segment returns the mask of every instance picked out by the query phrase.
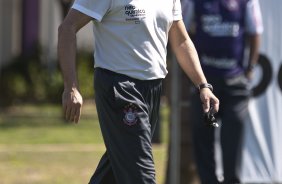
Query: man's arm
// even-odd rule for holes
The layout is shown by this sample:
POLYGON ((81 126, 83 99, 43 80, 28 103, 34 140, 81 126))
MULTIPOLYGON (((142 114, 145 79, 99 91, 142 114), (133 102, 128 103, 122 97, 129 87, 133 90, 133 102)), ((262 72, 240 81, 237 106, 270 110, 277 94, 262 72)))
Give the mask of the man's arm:
MULTIPOLYGON (((207 81, 202 70, 199 60, 197 52, 187 32, 184 24, 182 20, 178 20, 180 21, 174 21, 169 33, 169 37, 170 45, 172 49, 175 54, 179 64, 189 78, 191 79, 195 86, 197 86, 201 84, 207 83, 207 81)), ((208 111, 210 107, 210 103, 212 103, 215 111, 217 112, 219 108, 219 100, 213 95, 212 91, 207 88, 204 88, 200 90, 200 97, 203 104, 203 108, 204 112, 208 112, 208 111)))
POLYGON ((257 0, 249 0, 247 4, 245 18, 245 27, 247 35, 247 40, 246 40, 249 47, 249 53, 248 57, 249 61, 248 66, 246 72, 245 72, 248 79, 252 79, 252 72, 253 68, 256 64, 258 59, 259 53, 260 41, 260 37, 263 32, 263 25, 262 18, 259 1, 257 0))
POLYGON ((64 90, 62 98, 64 113, 66 120, 71 121, 78 122, 80 118, 82 104, 83 102, 82 96, 80 95, 79 90, 78 81, 76 71, 76 33, 84 26, 91 21, 91 17, 85 15, 76 10, 71 9, 66 17, 62 23, 59 27, 58 32, 58 56, 61 69, 63 75, 64 83, 64 90))
POLYGON ((248 36, 249 48, 250 46, 249 53, 249 61, 248 66, 246 72, 246 76, 248 79, 252 79, 253 73, 253 69, 254 67, 257 63, 259 55, 260 39, 260 34, 253 34, 248 36))

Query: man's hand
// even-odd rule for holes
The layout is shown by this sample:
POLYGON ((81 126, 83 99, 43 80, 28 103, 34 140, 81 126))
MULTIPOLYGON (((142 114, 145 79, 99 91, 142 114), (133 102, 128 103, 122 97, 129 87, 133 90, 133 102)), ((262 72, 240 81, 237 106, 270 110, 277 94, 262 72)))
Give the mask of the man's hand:
POLYGON ((63 109, 64 115, 66 120, 69 121, 73 122, 78 123, 78 122, 80 118, 83 101, 82 97, 78 90, 75 88, 71 88, 73 89, 67 90, 65 89, 63 93, 62 98, 63 109))
POLYGON ((250 81, 253 79, 253 70, 247 70, 245 73, 247 79, 250 81))
POLYGON ((200 91, 200 98, 202 102, 204 114, 205 113, 209 112, 209 110, 212 104, 213 107, 213 111, 215 111, 212 113, 217 113, 219 109, 219 101, 218 99, 212 92, 209 88, 202 88, 200 91))

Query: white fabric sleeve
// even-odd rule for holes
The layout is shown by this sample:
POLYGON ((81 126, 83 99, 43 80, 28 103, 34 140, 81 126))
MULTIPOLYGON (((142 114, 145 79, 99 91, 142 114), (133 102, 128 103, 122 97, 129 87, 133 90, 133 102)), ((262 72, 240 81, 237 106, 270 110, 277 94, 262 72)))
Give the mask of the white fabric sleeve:
POLYGON ((252 34, 261 34, 263 31, 263 25, 261 12, 259 2, 258 0, 250 0, 247 5, 246 12, 246 20, 245 18, 246 29, 247 33, 252 34))
POLYGON ((108 11, 110 9, 111 9, 112 4, 112 0, 75 0, 71 8, 75 9, 81 12, 82 13, 87 15, 97 20, 97 21, 101 21, 103 17, 108 11))
POLYGON ((182 20, 182 12, 180 0, 174 0, 173 15, 173 19, 174 21, 178 20, 182 20))
POLYGON ((183 20, 187 30, 189 30, 190 25, 191 25, 194 18, 194 2, 193 2, 190 0, 182 0, 182 10, 183 20))

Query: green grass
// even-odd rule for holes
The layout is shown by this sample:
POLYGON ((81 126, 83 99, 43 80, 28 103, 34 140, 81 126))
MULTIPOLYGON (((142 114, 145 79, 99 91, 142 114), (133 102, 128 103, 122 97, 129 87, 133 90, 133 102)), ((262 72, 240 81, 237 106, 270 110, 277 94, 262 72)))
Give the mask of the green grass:
POLYGON ((61 108, 60 106, 46 105, 36 106, 32 105, 18 106, 10 108, 6 110, 0 114, 0 125, 1 129, 0 140, 0 144, 30 144, 71 143, 101 143, 102 139, 97 119, 96 110, 94 104, 85 104, 83 111, 82 118, 79 124, 75 124, 67 122, 65 122, 62 116, 61 108))
MULTIPOLYGON (((8 109, 1 110, 0 115, 0 183, 5 184, 80 184, 87 183, 96 167, 99 160, 105 149, 99 127, 95 106, 93 103, 86 103, 83 107, 82 115, 80 123, 76 124, 65 122, 62 117, 61 107, 54 105, 26 105, 14 106, 8 109)), ((157 184, 164 182, 166 161, 167 131, 167 117, 168 109, 163 106, 162 111, 163 118, 162 121, 162 137, 163 143, 159 145, 154 145, 153 147, 157 176, 157 184)))

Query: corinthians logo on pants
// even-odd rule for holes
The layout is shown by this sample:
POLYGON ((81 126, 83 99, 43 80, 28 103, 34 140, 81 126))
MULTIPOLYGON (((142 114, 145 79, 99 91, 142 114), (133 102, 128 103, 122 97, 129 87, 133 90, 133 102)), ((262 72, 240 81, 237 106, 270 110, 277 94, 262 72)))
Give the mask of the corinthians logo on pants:
POLYGON ((136 124, 138 119, 137 116, 137 109, 136 111, 137 107, 133 104, 131 103, 125 106, 123 112, 124 110, 124 115, 123 122, 127 125, 131 126, 136 124))

